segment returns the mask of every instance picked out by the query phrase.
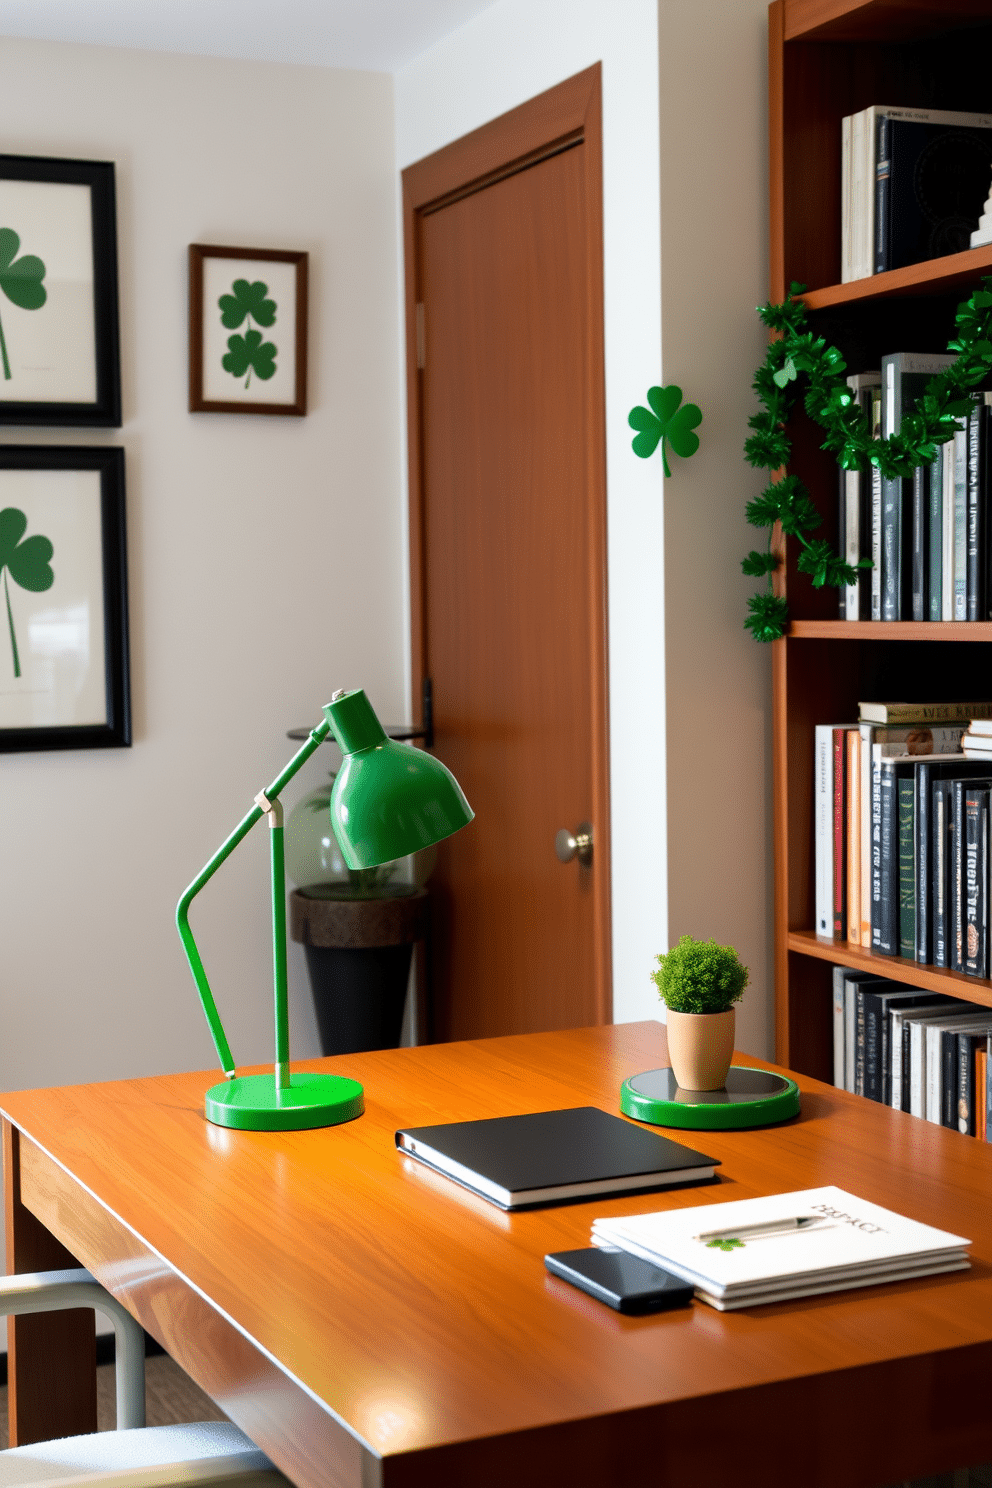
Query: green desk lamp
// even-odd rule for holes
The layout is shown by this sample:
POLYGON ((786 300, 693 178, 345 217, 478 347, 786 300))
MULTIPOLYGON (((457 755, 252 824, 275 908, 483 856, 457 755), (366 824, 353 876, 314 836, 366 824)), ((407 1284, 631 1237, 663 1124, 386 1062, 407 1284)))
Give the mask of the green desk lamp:
POLYGON ((330 1126, 359 1116, 364 1110, 362 1085, 352 1079, 323 1073, 290 1072, 289 1052, 283 816, 279 793, 332 731, 344 757, 330 800, 331 822, 345 861, 352 869, 370 868, 437 843, 472 821, 473 813, 455 779, 440 761, 416 748, 388 739, 363 690, 336 692, 323 710, 325 717, 274 782, 256 797, 254 807, 186 890, 177 906, 177 924, 226 1081, 211 1088, 205 1098, 206 1119, 220 1126, 256 1131, 297 1130, 330 1126), (275 1032, 274 1074, 238 1076, 229 1046, 187 917, 193 899, 264 814, 269 819, 271 851, 275 1032))

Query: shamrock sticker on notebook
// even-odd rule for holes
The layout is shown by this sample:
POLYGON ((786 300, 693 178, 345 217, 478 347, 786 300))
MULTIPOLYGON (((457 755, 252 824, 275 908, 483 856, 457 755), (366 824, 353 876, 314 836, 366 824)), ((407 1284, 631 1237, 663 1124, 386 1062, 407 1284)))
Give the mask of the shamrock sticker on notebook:
POLYGON ((738 1238, 730 1237, 714 1238, 708 1242, 707 1248, 718 1248, 725 1252, 730 1252, 737 1248, 744 1248, 744 1242, 738 1238))
MULTIPOLYGON (((42 282, 46 272, 45 264, 35 255, 17 256, 20 246, 20 236, 8 226, 0 229, 0 290, 15 305, 24 310, 37 310, 46 303, 47 292, 42 282)), ((2 320, 0 320, 0 352, 5 380, 11 380, 12 375, 2 320)))
POLYGON ((231 293, 220 296, 218 303, 224 328, 235 329, 246 323, 245 333, 231 335, 227 340, 228 352, 221 358, 223 369, 236 378, 245 377, 245 387, 249 387, 252 371, 262 382, 271 379, 276 371, 277 346, 273 342, 264 340, 261 332, 253 327, 252 322, 267 329, 276 322, 277 303, 268 296, 268 285, 261 281, 249 282, 243 278, 233 281, 231 293))

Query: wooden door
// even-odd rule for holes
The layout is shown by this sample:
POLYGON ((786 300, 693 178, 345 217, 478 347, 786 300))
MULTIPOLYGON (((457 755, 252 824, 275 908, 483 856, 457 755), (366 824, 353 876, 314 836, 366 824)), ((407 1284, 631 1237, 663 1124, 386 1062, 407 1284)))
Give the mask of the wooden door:
POLYGON ((604 455, 599 70, 595 67, 405 172, 410 371, 414 681, 432 680, 436 752, 458 777, 476 813, 475 823, 442 846, 432 888, 434 1036, 446 1040, 604 1023, 610 1016, 604 455), (558 861, 556 832, 592 823, 592 863, 558 861))

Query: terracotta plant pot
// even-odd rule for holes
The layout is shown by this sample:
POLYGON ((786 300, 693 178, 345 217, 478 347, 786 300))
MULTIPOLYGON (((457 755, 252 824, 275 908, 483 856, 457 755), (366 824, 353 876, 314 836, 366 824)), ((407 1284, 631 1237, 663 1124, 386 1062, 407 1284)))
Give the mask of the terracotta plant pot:
POLYGON ((696 1014, 667 1010, 667 1035, 670 1063, 679 1086, 686 1090, 705 1091, 718 1090, 724 1088, 733 1053, 735 1033, 735 1008, 713 1014, 696 1014))

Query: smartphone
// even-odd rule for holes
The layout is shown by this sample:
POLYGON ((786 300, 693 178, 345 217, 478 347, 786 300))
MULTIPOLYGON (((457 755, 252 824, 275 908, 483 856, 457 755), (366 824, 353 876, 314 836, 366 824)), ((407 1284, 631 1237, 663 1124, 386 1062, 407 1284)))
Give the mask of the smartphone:
POLYGON ((654 1312, 691 1305, 694 1287, 681 1278, 659 1266, 615 1247, 591 1247, 544 1255, 547 1271, 567 1281, 618 1311, 630 1314, 654 1312))

